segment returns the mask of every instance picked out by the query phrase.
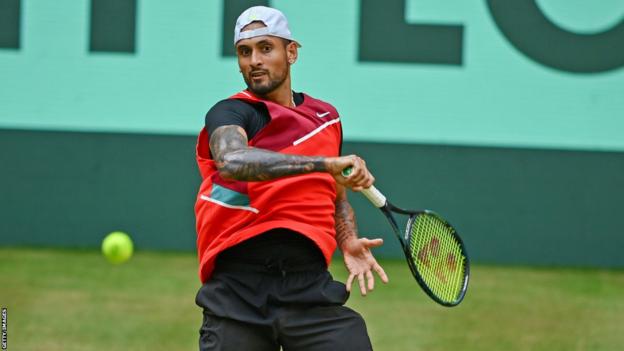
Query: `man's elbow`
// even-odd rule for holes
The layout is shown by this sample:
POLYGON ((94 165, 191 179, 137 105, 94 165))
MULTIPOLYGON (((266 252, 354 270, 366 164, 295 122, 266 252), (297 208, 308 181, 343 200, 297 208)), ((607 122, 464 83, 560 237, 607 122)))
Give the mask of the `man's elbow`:
POLYGON ((237 156, 236 155, 226 154, 218 160, 216 160, 216 167, 219 175, 222 179, 229 180, 242 180, 244 179, 239 179, 242 168, 237 156))
POLYGON ((225 180, 239 180, 236 176, 236 170, 232 168, 232 167, 228 165, 224 165, 220 166, 221 165, 217 164, 217 171, 220 177, 221 178, 225 180))

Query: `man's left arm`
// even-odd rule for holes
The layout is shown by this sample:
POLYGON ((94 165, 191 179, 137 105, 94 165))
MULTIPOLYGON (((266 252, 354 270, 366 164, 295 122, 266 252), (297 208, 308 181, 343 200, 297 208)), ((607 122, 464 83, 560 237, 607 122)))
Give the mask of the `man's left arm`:
POLYGON ((337 184, 337 191, 335 219, 336 239, 339 247, 343 253, 344 258, 344 262, 349 274, 346 284, 347 291, 350 291, 353 282, 357 277, 361 292, 363 296, 374 289, 375 280, 372 271, 376 272, 384 283, 388 283, 388 278, 384 270, 378 263, 372 254, 371 248, 380 246, 384 243, 381 238, 376 239, 358 238, 354 212, 347 199, 346 190, 344 186, 337 184))

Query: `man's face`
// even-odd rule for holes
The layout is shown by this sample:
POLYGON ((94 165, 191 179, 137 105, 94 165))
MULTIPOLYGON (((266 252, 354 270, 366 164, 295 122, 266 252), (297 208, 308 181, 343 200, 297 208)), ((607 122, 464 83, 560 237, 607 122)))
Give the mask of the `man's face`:
MULTIPOLYGON (((236 50, 240 69, 244 79, 250 91, 257 95, 265 95, 273 91, 284 83, 288 76, 289 72, 289 62, 287 46, 281 38, 270 36, 260 36, 252 38, 240 40, 236 45, 236 50)), ((264 24, 260 22, 254 22, 243 28, 243 31, 264 27, 264 24)))

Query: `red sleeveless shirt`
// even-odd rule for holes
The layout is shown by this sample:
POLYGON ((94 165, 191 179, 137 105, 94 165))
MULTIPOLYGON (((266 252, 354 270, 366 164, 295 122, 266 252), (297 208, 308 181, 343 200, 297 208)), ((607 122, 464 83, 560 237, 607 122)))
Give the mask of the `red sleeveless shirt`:
MULTIPOLYGON (((258 182, 231 181, 221 178, 209 151, 209 136, 205 128, 199 134, 196 152, 197 161, 202 179, 195 206, 200 281, 205 282, 211 277, 216 257, 220 252, 243 241, 274 228, 285 228, 301 233, 313 241, 322 252, 328 265, 336 248, 334 221, 336 190, 335 180, 330 174, 319 172, 258 182)), ((246 90, 231 97, 252 103, 265 105, 270 115, 270 122, 248 142, 248 146, 294 155, 334 157, 339 156, 342 137, 339 115, 333 106, 304 94, 304 102, 293 109, 256 97, 246 90)))

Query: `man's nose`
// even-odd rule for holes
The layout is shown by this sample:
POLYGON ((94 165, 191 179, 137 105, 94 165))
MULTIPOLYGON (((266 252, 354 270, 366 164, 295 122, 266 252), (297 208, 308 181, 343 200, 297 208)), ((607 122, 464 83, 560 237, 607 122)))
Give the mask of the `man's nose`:
POLYGON ((261 66, 263 62, 262 63, 262 58, 260 52, 256 51, 258 50, 253 50, 251 56, 251 64, 254 66, 261 66))

